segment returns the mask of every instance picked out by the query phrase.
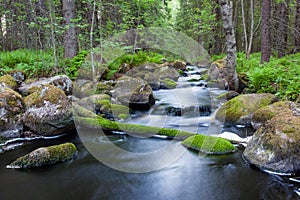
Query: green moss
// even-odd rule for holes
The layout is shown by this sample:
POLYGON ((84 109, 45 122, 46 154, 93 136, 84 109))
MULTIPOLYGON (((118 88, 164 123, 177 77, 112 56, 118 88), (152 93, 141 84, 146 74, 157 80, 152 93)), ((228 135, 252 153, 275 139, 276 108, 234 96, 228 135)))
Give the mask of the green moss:
POLYGON ((66 161, 71 159, 76 155, 77 151, 76 147, 74 144, 70 143, 65 143, 58 145, 52 146, 39 148, 28 154, 19 158, 13 162, 7 167, 12 168, 29 168, 38 167, 55 164, 57 163, 66 161))
POLYGON ((124 120, 128 118, 129 116, 126 114, 120 114, 119 113, 118 118, 124 120))
POLYGON ((0 77, 0 82, 4 83, 9 87, 12 89, 16 89, 17 88, 17 84, 16 80, 11 76, 9 75, 5 75, 0 77))
POLYGON ((234 146, 228 141, 221 138, 214 137, 201 135, 195 135, 188 138, 182 142, 183 145, 191 149, 202 152, 210 154, 225 154, 234 152, 236 150, 234 146))
POLYGON ((162 81, 163 85, 167 88, 169 89, 173 89, 176 88, 176 84, 177 85, 175 81, 171 79, 167 78, 163 80, 162 81))

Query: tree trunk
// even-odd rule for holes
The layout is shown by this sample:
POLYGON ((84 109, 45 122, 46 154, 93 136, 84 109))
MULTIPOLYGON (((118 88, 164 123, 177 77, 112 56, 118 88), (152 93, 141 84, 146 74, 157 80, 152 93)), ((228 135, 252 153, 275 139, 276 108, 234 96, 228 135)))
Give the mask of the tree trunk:
POLYGON ((76 29, 74 24, 72 21, 76 16, 75 11, 76 13, 75 0, 63 0, 63 12, 66 29, 64 36, 64 57, 67 58, 72 58, 77 55, 78 51, 78 47, 76 29))
POLYGON ((225 66, 227 74, 226 78, 228 82, 230 91, 231 90, 233 90, 237 91, 239 85, 237 76, 236 67, 236 50, 237 52, 236 45, 236 40, 234 32, 232 16, 232 1, 230 1, 230 5, 228 1, 229 0, 220 0, 221 11, 222 15, 223 23, 223 27, 225 32, 226 40, 226 47, 227 51, 226 66, 225 66))
POLYGON ((270 23, 271 5, 271 0, 262 0, 262 22, 261 45, 261 63, 268 62, 270 61, 271 53, 270 34, 270 23))
POLYGON ((296 10, 295 25, 295 31, 296 29, 295 38, 295 53, 298 52, 300 52, 300 0, 297 0, 296 3, 296 10))

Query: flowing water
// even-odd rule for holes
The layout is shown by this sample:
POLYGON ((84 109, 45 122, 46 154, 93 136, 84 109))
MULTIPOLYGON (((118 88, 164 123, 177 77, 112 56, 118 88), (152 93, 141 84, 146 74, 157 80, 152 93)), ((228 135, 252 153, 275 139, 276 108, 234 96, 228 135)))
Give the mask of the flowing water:
MULTIPOLYGON (((164 200, 173 199, 203 200, 268 199, 297 199, 296 191, 299 183, 289 181, 288 177, 282 177, 268 174, 254 169, 244 162, 242 158, 243 147, 239 147, 237 153, 219 156, 204 156, 192 151, 187 151, 179 142, 168 139, 154 138, 140 138, 120 133, 106 137, 91 131, 84 130, 84 137, 75 133, 56 139, 48 140, 25 141, 22 146, 0 155, 0 199, 42 199, 46 200, 63 199, 139 199, 147 200, 160 199, 164 200), (78 154, 74 160, 45 168, 25 170, 6 169, 6 165, 21 156, 39 147, 52 145, 61 143, 67 141, 73 142, 78 147, 78 154), (94 156, 93 147, 114 143, 118 148, 131 152, 136 152, 138 156, 143 155, 148 155, 167 146, 169 151, 165 154, 160 152, 159 157, 155 156, 150 159, 146 157, 134 158, 131 153, 119 156, 109 149, 104 149, 101 155, 105 154, 113 164, 129 171, 138 172, 142 169, 151 172, 139 173, 130 173, 114 169, 98 161, 94 156), (152 171, 150 166, 155 167, 159 170, 152 171), (171 159, 173 155, 178 155, 175 159, 171 159), (83 145, 82 141, 91 145, 83 145)), ((243 137, 251 134, 251 130, 243 127, 223 127, 212 119, 213 111, 218 107, 218 102, 214 102, 215 96, 225 91, 214 89, 207 89, 200 81, 190 84, 186 82, 186 78, 181 78, 176 89, 155 91, 155 96, 158 100, 155 106, 148 112, 134 112, 127 123, 133 123, 172 128, 207 134, 213 134, 217 132, 229 131, 234 132, 243 137)))

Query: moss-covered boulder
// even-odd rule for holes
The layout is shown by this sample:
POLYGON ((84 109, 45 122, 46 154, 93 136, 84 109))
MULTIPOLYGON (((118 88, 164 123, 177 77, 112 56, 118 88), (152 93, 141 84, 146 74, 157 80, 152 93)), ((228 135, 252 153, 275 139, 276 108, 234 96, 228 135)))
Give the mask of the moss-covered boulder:
POLYGON ((160 77, 151 72, 146 72, 148 73, 145 73, 143 80, 147 82, 151 87, 154 90, 159 90, 161 85, 161 82, 160 77))
POLYGON ((163 80, 162 80, 161 84, 161 88, 164 89, 172 89, 176 88, 177 84, 174 80, 167 78, 163 80))
POLYGON ((276 115, 280 114, 281 115, 285 115, 291 112, 291 110, 294 110, 296 106, 297 105, 293 102, 289 101, 279 101, 267 106, 261 108, 254 112, 253 115, 251 122, 253 128, 257 129, 263 125, 266 122, 276 115))
POLYGON ((214 87, 222 89, 226 89, 228 86, 228 82, 226 79, 226 68, 225 70, 226 62, 226 56, 225 58, 218 60, 212 63, 211 64, 209 68, 207 73, 207 77, 206 81, 208 81, 208 86, 210 87, 214 87))
POLYGON ((41 167, 63 162, 70 160, 74 158, 77 152, 76 146, 74 144, 70 143, 65 143, 58 145, 52 146, 39 148, 33 151, 26 155, 19 158, 7 166, 7 168, 30 168, 41 167))
POLYGON ((280 102, 272 107, 282 108, 282 112, 277 109, 268 110, 271 106, 267 110, 266 115, 262 116, 263 119, 268 119, 254 134, 252 138, 249 142, 243 154, 244 158, 250 163, 261 169, 281 173, 300 173, 300 105, 289 102, 284 103, 280 102))
POLYGON ((126 106, 117 104, 113 104, 109 101, 111 100, 101 100, 96 106, 96 113, 101 115, 108 119, 114 120, 125 119, 129 117, 129 113, 130 109, 126 106))
POLYGON ((148 109, 153 105, 155 104, 155 100, 154 98, 152 89, 148 83, 139 78, 134 78, 126 76, 123 76, 123 77, 117 80, 114 88, 112 92, 112 96, 119 102, 123 105, 124 105, 133 109, 148 109))
POLYGON ((93 112, 95 112, 97 108, 99 108, 101 105, 102 100, 109 100, 110 102, 110 96, 106 94, 97 94, 95 95, 89 96, 81 99, 77 101, 76 102, 76 103, 85 108, 93 112))
POLYGON ((221 106, 216 113, 215 118, 221 121, 231 125, 235 124, 250 125, 252 116, 255 111, 276 101, 277 101, 277 97, 275 95, 271 94, 261 93, 263 94, 247 94, 238 96, 232 99, 221 106))
POLYGON ((56 76, 49 78, 37 81, 32 82, 34 83, 27 84, 19 88, 20 93, 24 96, 26 96, 30 94, 35 91, 36 91, 36 88, 40 88, 44 85, 46 84, 55 86, 60 89, 63 90, 66 95, 71 95, 73 91, 73 83, 69 77, 65 75, 58 75, 60 76, 56 76))
POLYGON ((38 90, 23 99, 26 107, 26 110, 23 116, 24 125, 31 129, 34 133, 45 136, 51 136, 61 134, 74 128, 73 120, 72 116, 71 103, 68 99, 64 92, 60 89, 52 85, 45 85, 41 85, 38 90))
POLYGON ((21 121, 22 115, 24 111, 23 100, 21 95, 15 91, 9 88, 6 84, 0 83, 0 137, 11 138, 20 137, 23 131, 23 125, 21 121))
POLYGON ((1 76, 0 79, 0 83, 4 83, 5 84, 10 88, 14 90, 17 88, 17 82, 12 76, 8 75, 3 75, 5 76, 1 76))
POLYGON ((210 154, 225 154, 232 153, 237 150, 236 149, 230 142, 224 139, 210 136, 200 135, 199 134, 190 137, 186 139, 182 142, 182 145, 186 146, 188 148, 205 153, 210 154))

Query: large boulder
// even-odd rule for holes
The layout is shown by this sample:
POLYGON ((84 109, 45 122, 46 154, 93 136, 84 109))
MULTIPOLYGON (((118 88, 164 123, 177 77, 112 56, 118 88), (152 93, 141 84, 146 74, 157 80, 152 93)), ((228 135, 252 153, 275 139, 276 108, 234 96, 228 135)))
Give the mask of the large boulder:
POLYGON ((21 117, 24 110, 23 102, 22 97, 20 94, 9 88, 4 84, 0 82, 0 135, 1 137, 10 138, 20 137, 23 131, 23 125, 21 121, 21 117))
POLYGON ((139 78, 134 78, 126 76, 123 76, 123 77, 117 80, 116 85, 112 92, 112 96, 120 103, 133 109, 148 109, 153 105, 155 104, 155 100, 154 98, 152 89, 148 83, 139 78))
POLYGON ((172 67, 161 67, 157 69, 156 69, 154 73, 156 76, 160 77, 161 80, 168 78, 171 79, 175 81, 177 81, 180 75, 177 70, 172 67))
POLYGON ((235 124, 246 125, 250 125, 251 123, 252 116, 255 111, 261 108, 277 101, 277 97, 276 96, 272 94, 263 93, 261 94, 247 94, 238 96, 225 103, 220 107, 216 113, 216 114, 215 118, 221 121, 231 125, 235 124))
POLYGON ((72 105, 63 91, 55 86, 45 84, 47 85, 42 85, 35 92, 24 98, 24 101, 26 108, 23 118, 24 125, 26 126, 35 133, 39 135, 47 136, 51 136, 61 134, 74 128, 71 107, 72 105))
POLYGON ((58 145, 52 146, 39 148, 33 151, 28 154, 21 157, 17 159, 13 162, 6 167, 8 168, 28 168, 41 167, 67 161, 72 159, 76 156, 77 152, 76 146, 74 144, 70 143, 65 143, 58 145))
POLYGON ((24 96, 26 96, 30 94, 36 90, 36 88, 40 88, 44 85, 47 84, 55 86, 58 88, 59 88, 64 91, 66 95, 71 95, 73 90, 73 83, 71 79, 68 76, 64 75, 60 75, 56 76, 42 80, 36 81, 32 83, 28 84, 27 84, 19 88, 20 93, 24 96))
POLYGON ((281 102, 273 106, 275 109, 270 106, 266 108, 267 114, 261 118, 268 119, 264 125, 259 128, 254 134, 252 138, 249 142, 243 154, 244 158, 250 163, 261 169, 281 173, 296 173, 300 171, 300 105, 292 102, 281 102), (280 110, 276 108, 282 108, 280 110))
POLYGON ((226 79, 226 68, 225 70, 226 62, 226 57, 224 58, 216 61, 211 64, 209 68, 207 73, 208 77, 207 76, 208 86, 211 87, 223 89, 229 88, 228 87, 228 82, 226 79))

